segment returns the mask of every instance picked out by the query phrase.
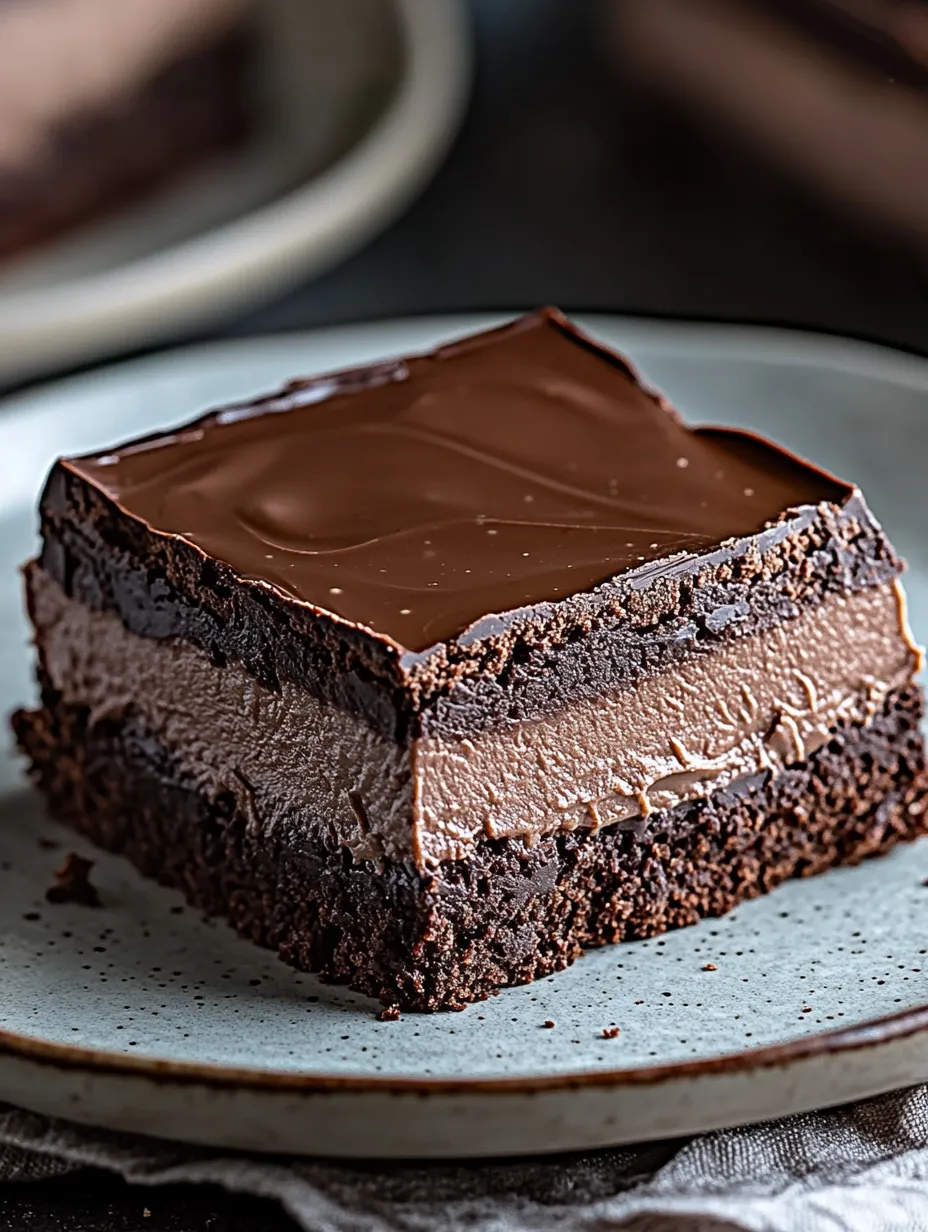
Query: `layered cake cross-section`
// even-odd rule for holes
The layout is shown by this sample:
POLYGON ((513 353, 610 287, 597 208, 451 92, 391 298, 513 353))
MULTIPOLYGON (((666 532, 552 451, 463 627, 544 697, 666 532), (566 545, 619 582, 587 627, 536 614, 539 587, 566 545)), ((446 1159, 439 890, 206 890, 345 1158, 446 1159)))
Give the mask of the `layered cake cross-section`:
POLYGON ((549 309, 421 356, 293 382, 275 396, 218 410, 178 430, 54 465, 41 500, 42 552, 24 571, 38 655, 40 707, 14 716, 15 732, 54 814, 296 965, 408 1009, 452 1008, 567 966, 586 946, 653 934, 723 912, 791 877, 858 860, 924 832, 926 792, 918 650, 908 630, 899 559, 856 488, 746 431, 689 427, 622 359, 549 309))

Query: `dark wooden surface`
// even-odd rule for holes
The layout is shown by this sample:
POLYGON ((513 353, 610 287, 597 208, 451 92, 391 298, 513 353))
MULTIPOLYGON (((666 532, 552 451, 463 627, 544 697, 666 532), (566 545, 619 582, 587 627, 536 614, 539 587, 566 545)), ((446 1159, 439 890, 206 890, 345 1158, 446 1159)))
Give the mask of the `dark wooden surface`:
MULTIPOLYGON (((553 301, 567 308, 790 324, 871 338, 928 353, 928 283, 924 257, 876 229, 866 227, 789 182, 758 159, 618 80, 594 22, 594 5, 579 0, 472 0, 479 52, 475 95, 469 118, 448 162, 419 202, 390 230, 337 270, 242 319, 223 323, 207 337, 239 336, 375 317, 469 309, 516 309, 553 301)), ((275 1232, 293 1225, 272 1204, 228 1196, 207 1188, 135 1189, 97 1172, 61 1180, 0 1186, 0 1226, 9 1232, 130 1232, 275 1232)))

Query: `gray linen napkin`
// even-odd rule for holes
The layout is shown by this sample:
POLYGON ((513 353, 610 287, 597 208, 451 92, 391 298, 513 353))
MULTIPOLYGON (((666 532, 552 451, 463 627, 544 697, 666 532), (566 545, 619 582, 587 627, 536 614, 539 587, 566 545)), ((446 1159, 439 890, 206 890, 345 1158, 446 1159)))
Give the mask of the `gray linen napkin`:
POLYGON ((431 1232, 458 1228, 474 1232, 600 1232, 620 1228, 646 1232, 668 1229, 702 1232, 748 1229, 752 1232, 928 1232, 928 1087, 917 1087, 852 1106, 670 1143, 555 1158, 483 1163, 390 1165, 335 1163, 276 1157, 255 1158, 73 1126, 0 1105, 0 1179, 35 1180, 90 1166, 108 1169, 135 1183, 206 1182, 279 1200, 300 1225, 315 1232, 431 1232))

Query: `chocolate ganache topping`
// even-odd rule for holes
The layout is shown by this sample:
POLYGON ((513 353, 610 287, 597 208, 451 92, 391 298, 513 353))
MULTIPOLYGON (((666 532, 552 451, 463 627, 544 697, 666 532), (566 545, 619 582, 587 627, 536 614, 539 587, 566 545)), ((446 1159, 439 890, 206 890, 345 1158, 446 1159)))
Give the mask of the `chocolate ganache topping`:
POLYGON ((178 431, 68 464, 157 532, 179 535, 239 573, 417 651, 456 635, 482 616, 573 594, 648 562, 683 552, 702 552, 727 539, 757 532, 787 509, 848 499, 852 488, 749 433, 719 428, 688 429, 660 397, 645 389, 625 360, 583 335, 555 310, 548 309, 421 356, 293 383, 278 396, 217 411, 178 431))

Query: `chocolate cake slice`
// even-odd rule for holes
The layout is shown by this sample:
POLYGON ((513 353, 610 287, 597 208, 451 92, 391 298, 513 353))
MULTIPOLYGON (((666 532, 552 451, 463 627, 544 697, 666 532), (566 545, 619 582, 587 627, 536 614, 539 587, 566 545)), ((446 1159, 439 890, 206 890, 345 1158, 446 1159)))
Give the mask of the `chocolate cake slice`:
POLYGON ((196 167, 243 144, 252 129, 254 82, 260 40, 250 0, 15 0, 0 0, 0 262, 76 226, 109 214, 178 179, 196 167))
POLYGON ((858 490, 746 431, 688 427, 622 360, 550 309, 422 356, 295 382, 273 397, 219 410, 176 431, 54 465, 41 500, 42 553, 25 571, 36 636, 41 707, 14 716, 15 731, 54 814, 296 965, 408 1009, 452 1008, 567 966, 587 946, 658 933, 723 911, 784 881, 877 853, 925 831, 926 786, 918 651, 907 628, 900 562, 858 490))

